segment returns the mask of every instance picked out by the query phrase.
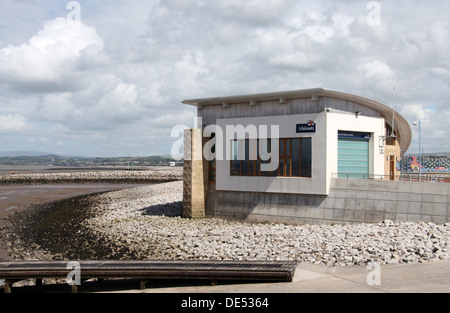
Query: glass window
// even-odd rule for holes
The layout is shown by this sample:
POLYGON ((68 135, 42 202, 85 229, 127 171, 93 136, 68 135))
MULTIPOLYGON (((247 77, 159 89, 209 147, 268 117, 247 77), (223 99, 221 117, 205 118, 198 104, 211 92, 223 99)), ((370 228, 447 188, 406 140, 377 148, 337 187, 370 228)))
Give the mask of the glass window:
POLYGON ((311 138, 306 138, 301 140, 301 176, 304 177, 311 177, 312 175, 312 142, 311 138))
POLYGON ((236 140, 232 142, 232 159, 235 160, 239 160, 239 142, 236 140))
POLYGON ((244 158, 241 163, 242 163, 241 170, 241 175, 244 176, 248 176, 249 174, 249 144, 248 140, 245 140, 243 150, 244 148, 244 158))
POLYGON ((241 175, 241 163, 239 155, 240 155, 239 143, 240 142, 236 140, 232 142, 232 152, 231 171, 231 175, 237 176, 235 175, 241 175))
POLYGON ((301 151, 300 144, 301 140, 299 139, 293 139, 292 142, 292 154, 291 158, 292 162, 292 176, 299 177, 301 173, 300 168, 301 170, 301 165, 300 163, 301 159, 300 154, 301 156, 301 151))
POLYGON ((283 158, 282 157, 279 161, 279 166, 278 170, 279 176, 285 176, 285 159, 283 158))
POLYGON ((279 165, 277 169, 271 172, 267 172, 261 171, 261 164, 268 164, 272 161, 270 159, 265 161, 261 158, 261 153, 259 150, 260 144, 263 148, 267 148, 270 154, 270 140, 265 141, 253 140, 234 140, 232 143, 232 148, 231 175, 236 176, 267 176, 308 177, 312 176, 312 138, 285 138, 279 140, 279 165))

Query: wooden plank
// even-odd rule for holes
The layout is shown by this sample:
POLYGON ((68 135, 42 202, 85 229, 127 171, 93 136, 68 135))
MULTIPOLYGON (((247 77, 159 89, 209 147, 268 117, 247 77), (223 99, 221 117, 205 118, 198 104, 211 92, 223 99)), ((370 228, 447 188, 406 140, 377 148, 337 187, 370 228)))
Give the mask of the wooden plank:
MULTIPOLYGON (((236 261, 79 261, 81 279, 98 278, 129 278, 152 279, 207 279, 217 281, 221 280, 262 281, 292 281, 297 262, 236 261)), ((0 262, 0 278, 11 281, 32 278, 42 278, 46 277, 59 278, 65 278, 73 269, 67 269, 67 261, 34 261, 32 262, 0 262)))

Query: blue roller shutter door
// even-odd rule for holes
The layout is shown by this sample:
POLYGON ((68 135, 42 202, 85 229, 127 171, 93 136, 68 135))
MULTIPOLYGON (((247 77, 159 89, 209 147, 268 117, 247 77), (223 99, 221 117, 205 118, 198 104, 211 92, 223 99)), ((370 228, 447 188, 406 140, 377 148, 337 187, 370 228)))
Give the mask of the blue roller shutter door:
POLYGON ((338 177, 343 178, 369 178, 369 139, 365 138, 360 138, 356 139, 352 138, 338 138, 338 177))

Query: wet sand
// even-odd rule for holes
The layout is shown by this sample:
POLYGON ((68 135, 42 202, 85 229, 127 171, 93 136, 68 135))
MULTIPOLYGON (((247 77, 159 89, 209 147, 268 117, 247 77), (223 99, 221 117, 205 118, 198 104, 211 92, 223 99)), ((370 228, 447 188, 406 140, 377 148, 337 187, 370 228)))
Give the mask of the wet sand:
MULTIPOLYGON (((27 209, 30 205, 46 203, 52 201, 70 198, 82 195, 132 188, 142 186, 138 184, 63 184, 59 185, 27 185, 5 186, 0 186, 0 227, 7 225, 7 217, 15 212, 19 212, 27 209)), ((10 260, 8 253, 3 245, 4 243, 0 242, 0 260, 10 260)))

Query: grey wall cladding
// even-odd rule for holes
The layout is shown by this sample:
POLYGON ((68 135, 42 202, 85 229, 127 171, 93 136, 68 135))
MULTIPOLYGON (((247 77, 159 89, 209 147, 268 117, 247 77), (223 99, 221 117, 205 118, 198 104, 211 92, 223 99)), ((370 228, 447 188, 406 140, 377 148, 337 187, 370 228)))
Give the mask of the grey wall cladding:
POLYGON ((415 222, 420 221, 442 224, 450 221, 450 209, 449 205, 450 193, 450 184, 368 180, 350 179, 336 179, 331 180, 331 187, 329 196, 238 192, 216 191, 211 210, 209 216, 253 222, 265 222, 295 224, 322 224, 345 223, 375 223, 386 219, 406 222, 407 221, 415 222))

